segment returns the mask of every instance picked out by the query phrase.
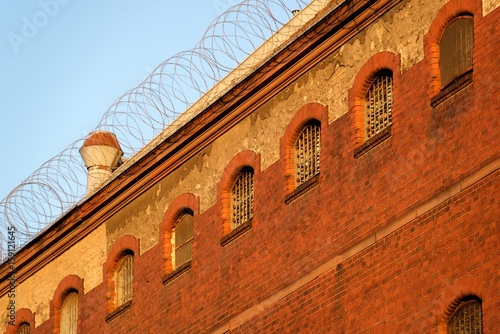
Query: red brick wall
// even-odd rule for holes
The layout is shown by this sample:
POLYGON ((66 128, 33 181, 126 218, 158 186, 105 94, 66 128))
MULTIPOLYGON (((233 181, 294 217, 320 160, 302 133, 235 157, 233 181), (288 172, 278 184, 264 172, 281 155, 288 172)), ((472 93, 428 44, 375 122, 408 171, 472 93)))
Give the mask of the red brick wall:
MULTIPOLYGON (((322 122, 321 172, 319 184, 289 204, 285 204, 287 165, 284 158, 255 175, 254 223, 252 229, 224 247, 219 246, 223 231, 220 202, 199 215, 195 207, 195 231, 192 268, 166 285, 161 282, 165 274, 164 247, 161 243, 135 258, 135 279, 132 305, 130 309, 107 324, 105 320, 107 282, 79 297, 81 333, 196 333, 234 326, 230 333, 436 333, 442 326, 444 296, 464 279, 480 282, 478 290, 483 303, 484 333, 500 333, 499 172, 489 174, 427 211, 421 211, 426 201, 446 194, 469 175, 495 163, 500 156, 498 82, 500 63, 498 40, 500 11, 496 10, 485 18, 475 17, 475 39, 473 83, 433 109, 429 85, 431 70, 428 58, 399 75, 391 137, 356 159, 353 155, 355 130, 350 112, 330 124, 322 122), (303 277, 403 216, 412 210, 419 211, 418 216, 392 233, 347 258, 338 257, 337 265, 295 290, 289 286, 303 281, 303 277), (246 311, 249 319, 237 327, 235 317, 246 311), (274 300, 268 299, 284 289, 292 292, 274 300), (265 300, 263 311, 251 308, 265 300)), ((31 332, 52 334, 55 316, 31 332)), ((348 96, 354 99, 353 88, 348 96)))

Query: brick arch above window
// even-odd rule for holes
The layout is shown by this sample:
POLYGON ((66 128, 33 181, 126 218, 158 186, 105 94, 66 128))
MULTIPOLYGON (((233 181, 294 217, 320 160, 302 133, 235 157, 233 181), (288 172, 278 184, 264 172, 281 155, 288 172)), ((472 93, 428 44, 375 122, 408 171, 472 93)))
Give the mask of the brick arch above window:
POLYGON ((473 0, 452 0, 443 6, 432 22, 428 34, 424 35, 425 57, 429 65, 430 95, 431 96, 438 94, 441 90, 442 84, 447 84, 441 82, 440 59, 440 42, 444 32, 451 22, 462 16, 469 17, 480 17, 481 13, 481 2, 473 0))
POLYGON ((198 197, 191 193, 183 193, 178 196, 171 202, 166 210, 159 228, 160 236, 160 241, 163 246, 163 261, 166 275, 174 270, 171 259, 172 250, 172 246, 171 242, 173 229, 176 223, 188 210, 192 212, 194 217, 199 214, 199 197, 198 197))
MULTIPOLYGON (((78 294, 79 298, 84 295, 84 279, 76 275, 69 275, 62 279, 55 291, 51 303, 51 317, 53 324, 53 333, 56 334, 60 333, 61 317, 61 308, 66 298, 70 293, 75 292, 78 294)), ((77 327, 79 327, 80 321, 80 317, 78 317, 77 327)))
POLYGON ((35 314, 30 310, 26 308, 21 308, 16 311, 15 315, 15 319, 14 326, 8 324, 7 327, 5 334, 17 334, 20 329, 22 325, 27 324, 31 327, 29 328, 34 328, 35 324, 35 314))
POLYGON ((447 334, 448 321, 450 321, 451 317, 464 300, 472 296, 478 298, 479 300, 483 300, 483 283, 476 277, 470 276, 459 279, 445 289, 437 303, 436 308, 436 315, 438 318, 438 334, 447 334))
POLYGON ((328 108, 318 103, 308 103, 300 108, 295 114, 286 128, 284 135, 281 139, 281 154, 284 164, 284 176, 286 181, 285 186, 285 193, 287 194, 295 190, 296 186, 295 178, 296 170, 294 160, 294 153, 297 140, 307 125, 314 123, 320 125, 320 129, 327 122, 328 116, 328 108))
MULTIPOLYGON (((397 100, 400 69, 400 56, 388 51, 384 51, 373 55, 361 68, 357 74, 354 81, 353 87, 350 91, 349 106, 352 122, 354 130, 353 135, 353 144, 355 149, 366 143, 365 126, 366 122, 365 117, 365 102, 367 94, 375 81, 381 74, 388 73, 392 73, 392 96, 397 100)), ((392 102, 392 113, 394 116, 394 99, 392 102)))
POLYGON ((220 205, 220 212, 223 230, 223 235, 228 235, 231 231, 231 191, 235 182, 245 170, 253 169, 254 188, 255 186, 256 175, 260 172, 260 155, 250 150, 245 150, 235 155, 229 162, 224 170, 218 185, 218 202, 220 205))
POLYGON ((140 248, 140 242, 135 236, 129 235, 124 235, 118 239, 108 251, 107 261, 104 263, 103 272, 106 281, 107 295, 107 313, 111 313, 120 305, 116 305, 116 297, 115 274, 122 259, 127 255, 133 255, 133 259, 137 258, 140 248))

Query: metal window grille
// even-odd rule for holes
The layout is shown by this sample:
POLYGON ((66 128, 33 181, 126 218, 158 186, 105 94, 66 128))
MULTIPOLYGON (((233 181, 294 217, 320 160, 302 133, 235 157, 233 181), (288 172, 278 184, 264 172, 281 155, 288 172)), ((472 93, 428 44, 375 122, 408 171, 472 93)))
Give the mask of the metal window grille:
POLYGON ((253 216, 253 202, 254 198, 253 175, 253 171, 246 170, 241 173, 233 185, 231 193, 231 228, 234 229, 251 219, 253 216))
POLYGON ((452 22, 446 29, 440 41, 440 66, 441 82, 443 86, 447 84, 463 72, 472 67, 473 37, 473 20, 471 16, 466 18, 460 18, 452 22))
POLYGON ((298 138, 295 145, 295 161, 296 179, 295 185, 298 186, 302 184, 320 172, 320 124, 309 124, 303 129, 298 138))
POLYGON ((482 317, 481 302, 474 300, 463 302, 453 315, 450 320, 448 324, 448 334, 482 334, 482 317))
POLYGON ((26 323, 22 324, 17 333, 20 334, 29 334, 30 332, 30 325, 26 323))
POLYGON ((70 292, 65 299, 62 305, 61 310, 61 315, 60 322, 61 320, 60 330, 60 334, 77 334, 78 305, 78 293, 74 292, 70 292))
POLYGON ((192 214, 186 213, 179 219, 175 227, 173 235, 174 255, 172 258, 172 264, 173 268, 177 268, 184 264, 192 259, 193 226, 194 219, 192 214))
POLYGON ((116 305, 119 306, 123 304, 132 299, 132 293, 133 271, 133 255, 129 254, 123 257, 119 265, 118 269, 116 273, 116 305))
POLYGON ((369 139, 392 124, 392 107, 393 101, 392 78, 392 73, 383 72, 378 75, 372 84, 367 93, 365 101, 365 115, 366 135, 366 139, 369 139))

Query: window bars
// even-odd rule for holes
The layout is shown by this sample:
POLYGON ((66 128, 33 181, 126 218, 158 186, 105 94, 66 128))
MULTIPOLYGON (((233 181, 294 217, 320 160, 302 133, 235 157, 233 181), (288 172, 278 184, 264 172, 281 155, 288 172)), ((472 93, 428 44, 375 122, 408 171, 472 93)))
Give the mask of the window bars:
POLYGON ((320 124, 315 123, 308 125, 303 129, 298 138, 295 145, 295 167, 296 173, 295 184, 297 187, 319 173, 320 169, 320 124))
POLYGON ((239 176, 232 187, 231 196, 231 229, 233 230, 253 217, 253 206, 254 194, 253 175, 253 171, 249 170, 244 170, 239 176))
POLYGON ((61 308, 60 329, 60 334, 77 334, 78 305, 78 292, 70 292, 66 297, 63 303, 61 308))
POLYGON ((176 225, 174 230, 172 243, 174 246, 174 253, 172 259, 172 265, 174 269, 179 267, 192 259, 193 228, 194 219, 192 214, 186 213, 180 217, 176 225))
POLYGON ((471 300, 463 303, 460 306, 453 315, 450 320, 448 324, 448 334, 461 334, 465 333, 470 334, 482 334, 482 316, 481 303, 476 300, 471 300))
POLYGON ((440 65, 441 85, 444 86, 449 83, 458 76, 467 70, 472 67, 473 35, 473 21, 472 17, 462 17, 452 22, 446 29, 440 41, 440 65))
POLYGON ((26 323, 22 324, 17 332, 17 334, 29 334, 30 332, 30 325, 26 323))
POLYGON ((392 124, 392 107, 393 101, 392 78, 392 74, 388 71, 384 71, 379 73, 367 92, 365 102, 365 111, 366 141, 392 124))
POLYGON ((132 299, 132 293, 133 271, 133 255, 129 254, 124 256, 117 271, 116 276, 116 307, 120 306, 132 299))

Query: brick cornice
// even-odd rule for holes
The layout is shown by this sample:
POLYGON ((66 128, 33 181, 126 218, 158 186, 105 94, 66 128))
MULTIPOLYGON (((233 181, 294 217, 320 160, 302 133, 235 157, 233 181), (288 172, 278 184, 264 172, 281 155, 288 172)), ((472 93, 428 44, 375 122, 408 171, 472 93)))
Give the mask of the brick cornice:
MULTIPOLYGON (((19 284, 49 262, 83 239, 106 220, 193 156, 263 104, 285 87, 310 69, 372 22, 402 0, 354 1, 345 1, 314 24, 306 27, 295 40, 281 50, 244 80, 198 115, 116 177, 101 189, 82 202, 76 205, 50 227, 27 244, 16 256, 17 279, 19 284)), ((9 265, 5 262, 0 267, 0 294, 5 294, 8 288, 9 265)))

